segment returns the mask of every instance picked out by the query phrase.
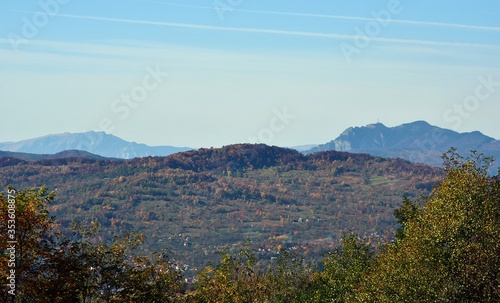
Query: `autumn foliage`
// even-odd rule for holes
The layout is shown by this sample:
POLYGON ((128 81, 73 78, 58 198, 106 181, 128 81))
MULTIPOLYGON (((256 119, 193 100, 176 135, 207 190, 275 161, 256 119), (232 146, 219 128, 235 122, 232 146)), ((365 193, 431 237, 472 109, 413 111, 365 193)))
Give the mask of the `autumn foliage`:
MULTIPOLYGON (((17 191, 18 220, 16 229, 19 245, 16 262, 17 282, 16 302, 450 302, 500 302, 500 175, 492 176, 487 173, 492 160, 475 153, 465 159, 452 150, 444 156, 446 176, 427 198, 405 199, 394 215, 400 227, 391 241, 362 238, 353 233, 345 233, 338 247, 332 249, 321 258, 313 260, 304 258, 303 251, 279 245, 271 262, 264 262, 250 242, 236 250, 222 249, 218 260, 198 269, 194 281, 183 281, 182 274, 164 252, 141 251, 144 235, 126 232, 112 241, 104 241, 99 235, 99 227, 94 220, 88 224, 76 223, 71 225, 72 236, 60 232, 62 228, 48 213, 47 206, 55 197, 44 189, 17 191)), ((6 232, 0 235, 0 260, 2 275, 6 277, 8 257, 6 232)), ((2 231, 6 229, 8 198, 4 193, 0 198, 0 210, 3 215, 0 224, 2 231)), ((202 182, 211 182, 211 178, 188 173, 185 182, 195 177, 202 182)), ((235 189, 226 181, 220 181, 228 187, 218 195, 230 195, 235 189)), ((314 163, 335 161, 323 153, 314 163)), ((0 298, 5 302, 14 301, 4 290, 0 298)), ((278 244, 285 238, 275 238, 278 244)), ((245 195, 254 195, 250 189, 245 195)))

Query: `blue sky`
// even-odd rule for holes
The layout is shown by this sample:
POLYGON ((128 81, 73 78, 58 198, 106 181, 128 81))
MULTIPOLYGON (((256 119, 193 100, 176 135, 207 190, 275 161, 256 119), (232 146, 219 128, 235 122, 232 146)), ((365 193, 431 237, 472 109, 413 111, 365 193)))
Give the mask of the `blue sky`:
POLYGON ((500 140, 500 1, 475 1, 334 1, 196 0, 108 1, 43 0, 38 1, 1 1, 0 6, 0 142, 14 141, 63 132, 106 131, 130 141, 156 145, 207 147, 246 142, 288 146, 326 142, 336 137, 347 127, 364 125, 379 121, 388 126, 419 120, 461 132, 477 130, 500 140))

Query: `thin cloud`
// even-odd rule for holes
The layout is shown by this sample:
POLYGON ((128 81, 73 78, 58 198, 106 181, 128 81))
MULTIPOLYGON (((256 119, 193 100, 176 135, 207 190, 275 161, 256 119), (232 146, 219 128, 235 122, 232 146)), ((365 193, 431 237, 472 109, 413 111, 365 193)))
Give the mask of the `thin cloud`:
MULTIPOLYGON (((330 33, 295 31, 273 29, 251 28, 216 26, 185 23, 165 22, 115 18, 89 16, 65 14, 59 14, 58 17, 63 17, 77 19, 102 21, 132 24, 138 24, 158 26, 195 29, 199 30, 220 31, 234 32, 255 33, 291 36, 313 37, 318 38, 325 38, 343 40, 352 40, 359 39, 359 36, 355 35, 349 35, 330 33)), ((416 44, 427 45, 471 47, 494 48, 499 48, 500 46, 496 45, 484 44, 445 42, 422 40, 403 39, 376 37, 371 37, 369 40, 392 43, 416 44)))
MULTIPOLYGON (((136 24, 180 28, 185 28, 198 30, 219 31, 231 32, 254 33, 288 36, 297 36, 317 38, 322 38, 342 40, 355 40, 361 38, 357 35, 350 35, 330 33, 295 31, 273 29, 251 28, 217 26, 186 23, 166 22, 116 18, 66 14, 59 14, 56 16, 74 19, 89 20, 120 23, 129 24, 136 24)), ((391 43, 406 44, 431 45, 442 46, 472 47, 489 48, 500 48, 499 45, 452 42, 447 42, 424 40, 376 37, 370 37, 370 41, 375 41, 391 43)), ((29 11, 18 11, 16 12, 33 13, 29 11)))
MULTIPOLYGON (((230 11, 237 12, 252 13, 259 14, 278 15, 302 17, 322 18, 343 20, 366 21, 380 21, 376 18, 333 15, 320 14, 300 13, 287 12, 271 11, 240 9, 234 8, 230 11)), ((472 25, 449 23, 436 22, 418 21, 411 20, 391 19, 383 22, 415 25, 456 28, 460 28, 473 30, 492 31, 500 31, 500 27, 496 27, 472 25)), ((202 9, 216 10, 216 7, 189 5, 166 2, 153 1, 149 1, 149 3, 160 4, 172 6, 202 9)))
MULTIPOLYGON (((216 31, 225 31, 242 32, 255 33, 274 34, 281 35, 300 36, 313 37, 326 38, 349 39, 349 35, 332 34, 312 32, 293 31, 270 29, 246 28, 230 27, 218 26, 202 25, 186 23, 152 21, 116 18, 90 16, 66 14, 59 14, 56 16, 77 19, 103 21, 121 23, 138 24, 171 27, 216 31)), ((15 10, 16 12, 29 13, 34 13, 36 12, 28 11, 15 10)))

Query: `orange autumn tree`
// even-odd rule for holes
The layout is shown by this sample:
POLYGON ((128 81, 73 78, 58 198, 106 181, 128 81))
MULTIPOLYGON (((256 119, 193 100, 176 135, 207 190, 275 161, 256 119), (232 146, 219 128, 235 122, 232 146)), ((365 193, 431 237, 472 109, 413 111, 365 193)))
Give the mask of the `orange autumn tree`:
MULTIPOLYGON (((54 198, 54 194, 49 192, 43 187, 38 190, 32 189, 21 191, 9 187, 7 193, 15 193, 15 239, 16 243, 15 266, 9 267, 11 260, 9 248, 11 239, 6 232, 0 234, 0 263, 3 276, 7 277, 7 273, 11 268, 15 268, 15 297, 8 293, 8 286, 0 295, 3 302, 166 302, 172 302, 182 289, 181 274, 173 269, 167 257, 163 252, 147 256, 138 255, 133 252, 143 243, 144 236, 139 234, 130 234, 118 237, 110 244, 93 242, 91 237, 98 227, 95 223, 90 229, 74 223, 72 237, 66 237, 57 231, 54 218, 49 215, 46 207, 54 198)), ((9 203, 14 195, 4 194, 0 195, 0 210, 1 214, 0 229, 4 231, 9 228, 9 203)))

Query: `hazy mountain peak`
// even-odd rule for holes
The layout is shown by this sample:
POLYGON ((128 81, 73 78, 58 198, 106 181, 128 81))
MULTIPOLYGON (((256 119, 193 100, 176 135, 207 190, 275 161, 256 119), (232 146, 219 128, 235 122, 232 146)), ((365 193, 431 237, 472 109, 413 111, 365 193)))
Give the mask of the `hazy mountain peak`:
POLYGON ((375 123, 369 124, 365 127, 368 128, 374 129, 377 128, 388 128, 385 125, 379 122, 375 123))
POLYGON ((348 136, 352 134, 354 130, 354 128, 352 127, 350 127, 348 128, 341 133, 340 136, 348 136))
POLYGON ((330 150, 364 153, 385 157, 397 157, 406 159, 415 162, 425 163, 437 166, 440 166, 442 162, 441 155, 447 151, 452 147, 456 147, 460 152, 466 155, 472 150, 483 152, 487 155, 500 159, 500 144, 496 144, 494 139, 485 135, 478 131, 467 133, 460 133, 450 130, 434 126, 425 121, 415 121, 392 127, 387 127, 381 123, 370 124, 360 127, 349 127, 335 139, 325 144, 320 145, 306 152, 307 153, 330 150))
POLYGON ((166 156, 178 152, 190 150, 190 148, 184 147, 162 146, 149 146, 133 142, 129 142, 110 134, 100 131, 91 131, 82 133, 71 133, 67 132, 58 134, 49 135, 17 142, 0 143, 0 150, 6 151, 39 154, 56 154, 68 150, 79 150, 106 157, 128 159, 137 157, 152 156, 166 156))

